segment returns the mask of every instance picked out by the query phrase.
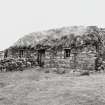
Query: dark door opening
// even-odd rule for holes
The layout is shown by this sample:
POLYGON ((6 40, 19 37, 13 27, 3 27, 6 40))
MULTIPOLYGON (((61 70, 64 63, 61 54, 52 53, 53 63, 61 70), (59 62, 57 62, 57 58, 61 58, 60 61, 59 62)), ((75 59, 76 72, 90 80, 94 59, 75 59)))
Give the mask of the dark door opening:
POLYGON ((39 50, 38 51, 38 56, 37 61, 39 66, 42 67, 44 66, 45 54, 45 50, 43 49, 39 50))

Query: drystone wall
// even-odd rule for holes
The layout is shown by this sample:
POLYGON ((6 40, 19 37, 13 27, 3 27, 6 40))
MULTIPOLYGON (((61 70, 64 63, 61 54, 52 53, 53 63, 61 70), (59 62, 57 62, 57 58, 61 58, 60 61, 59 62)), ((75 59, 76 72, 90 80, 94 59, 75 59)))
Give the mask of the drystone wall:
POLYGON ((25 58, 32 56, 36 55, 35 54, 35 51, 33 50, 23 50, 23 54, 21 53, 20 55, 20 50, 19 49, 15 50, 10 50, 12 49, 8 50, 8 54, 7 57, 16 58, 22 57, 25 58))
POLYGON ((74 54, 71 54, 70 57, 64 58, 64 52, 60 52, 54 57, 53 58, 49 52, 45 52, 47 53, 45 56, 45 63, 44 67, 47 68, 60 68, 75 69, 90 70, 94 70, 95 56, 95 54, 91 53, 82 53, 82 52, 76 55, 76 58, 74 58, 74 54))
POLYGON ((96 58, 94 53, 81 53, 77 55, 77 61, 76 59, 77 63, 77 68, 79 68, 85 70, 94 70, 95 64, 95 60, 96 58))

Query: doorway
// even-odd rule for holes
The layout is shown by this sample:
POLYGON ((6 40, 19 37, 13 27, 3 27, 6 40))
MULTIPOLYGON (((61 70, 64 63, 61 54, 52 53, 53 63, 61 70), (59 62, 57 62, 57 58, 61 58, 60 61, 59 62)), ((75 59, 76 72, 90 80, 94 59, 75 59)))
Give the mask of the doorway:
POLYGON ((44 66, 45 54, 45 50, 43 49, 39 50, 38 49, 38 54, 37 61, 39 66, 42 67, 44 66))

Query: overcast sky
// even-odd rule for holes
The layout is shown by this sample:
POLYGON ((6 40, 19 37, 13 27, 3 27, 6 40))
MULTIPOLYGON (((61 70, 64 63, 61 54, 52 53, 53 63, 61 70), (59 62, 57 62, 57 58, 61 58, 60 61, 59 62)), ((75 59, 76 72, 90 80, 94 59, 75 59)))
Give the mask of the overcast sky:
POLYGON ((50 29, 51 28, 57 28, 65 26, 80 25, 86 25, 84 26, 91 25, 97 25, 100 27, 105 27, 105 0, 0 0, 0 50, 2 50, 9 47, 11 45, 18 39, 26 34, 37 31, 50 29))

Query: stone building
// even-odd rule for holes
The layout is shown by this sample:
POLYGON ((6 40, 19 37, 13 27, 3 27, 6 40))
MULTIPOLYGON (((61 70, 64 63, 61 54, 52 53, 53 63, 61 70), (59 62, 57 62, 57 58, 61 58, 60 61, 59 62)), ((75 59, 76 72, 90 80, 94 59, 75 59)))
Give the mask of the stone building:
MULTIPOLYGON (((33 58, 38 62, 39 66, 41 66, 47 68, 61 68, 80 69, 87 69, 92 70, 94 69, 94 65, 96 53, 96 48, 95 44, 97 44, 98 40, 97 36, 92 32, 88 30, 86 34, 86 31, 82 31, 85 33, 81 33, 79 34, 81 35, 75 34, 76 35, 68 33, 67 34, 67 30, 63 30, 62 32, 62 29, 58 31, 49 31, 41 33, 36 33, 38 34, 28 36, 18 41, 16 44, 5 51, 5 57, 22 58, 28 58, 32 57, 33 58), (90 35, 91 34, 93 35, 90 35)), ((70 30, 69 30, 70 32, 72 31, 70 30)), ((78 31, 80 32, 80 30, 78 31)), ((75 32, 77 32, 76 30, 75 32)))
POLYGON ((38 61, 39 66, 47 68, 59 68, 76 69, 88 69, 93 70, 94 68, 95 55, 96 55, 95 49, 91 49, 91 45, 90 47, 86 47, 81 50, 76 52, 72 49, 68 47, 56 50, 56 51, 51 50, 51 48, 46 48, 44 47, 35 49, 33 48, 12 48, 12 47, 6 50, 5 51, 5 57, 20 58, 33 58, 38 61))

